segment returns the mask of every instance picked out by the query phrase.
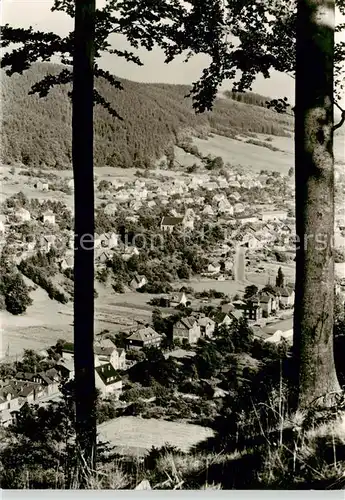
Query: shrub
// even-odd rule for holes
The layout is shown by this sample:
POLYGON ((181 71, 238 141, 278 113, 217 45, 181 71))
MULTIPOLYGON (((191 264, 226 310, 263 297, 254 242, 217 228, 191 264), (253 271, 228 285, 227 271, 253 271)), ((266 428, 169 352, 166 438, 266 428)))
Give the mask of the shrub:
POLYGON ((251 144, 258 146, 261 146, 269 149, 272 151, 276 152, 281 151, 280 149, 270 144, 257 140, 253 139, 250 139, 246 141, 248 142, 246 143, 251 144))
POLYGON ((115 293, 121 293, 121 294, 125 292, 124 286, 122 282, 118 281, 116 283, 112 285, 113 289, 115 293))
POLYGON ((275 251, 274 254, 278 262, 282 262, 283 263, 289 261, 289 257, 284 253, 279 251, 275 251))

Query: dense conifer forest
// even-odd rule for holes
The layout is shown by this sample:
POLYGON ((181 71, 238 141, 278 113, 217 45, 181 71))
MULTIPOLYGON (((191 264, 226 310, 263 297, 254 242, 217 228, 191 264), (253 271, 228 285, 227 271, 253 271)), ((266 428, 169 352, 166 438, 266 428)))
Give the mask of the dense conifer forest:
MULTIPOLYGON (((263 133, 277 135, 285 135, 292 123, 289 117, 277 114, 263 106, 264 97, 255 94, 244 97, 230 93, 223 99, 217 99, 213 111, 199 115, 195 114, 190 98, 184 98, 190 90, 188 86, 165 84, 147 84, 121 80, 123 90, 114 89, 104 80, 98 79, 96 87, 117 111, 123 120, 115 118, 109 114, 107 110, 97 105, 95 109, 95 166, 134 167, 148 167, 152 161, 162 156, 168 146, 175 143, 181 134, 198 135, 212 132, 232 137, 237 133, 263 133)), ((47 97, 41 99, 36 95, 29 95, 30 87, 49 73, 55 74, 61 70, 61 66, 50 64, 35 64, 21 75, 15 75, 11 78, 1 74, 1 95, 3 111, 3 121, 1 158, 3 162, 9 164, 20 162, 28 166, 56 168, 69 168, 71 163, 71 105, 68 95, 70 88, 66 86, 59 86, 52 90, 47 97)))

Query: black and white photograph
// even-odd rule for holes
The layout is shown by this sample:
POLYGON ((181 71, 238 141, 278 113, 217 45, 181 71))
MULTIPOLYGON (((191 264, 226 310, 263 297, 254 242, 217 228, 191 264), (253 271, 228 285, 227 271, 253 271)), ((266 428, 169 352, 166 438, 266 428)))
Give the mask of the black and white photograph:
POLYGON ((177 491, 267 490, 345 490, 345 0, 1 0, 0 141, 0 490, 126 490, 177 491))

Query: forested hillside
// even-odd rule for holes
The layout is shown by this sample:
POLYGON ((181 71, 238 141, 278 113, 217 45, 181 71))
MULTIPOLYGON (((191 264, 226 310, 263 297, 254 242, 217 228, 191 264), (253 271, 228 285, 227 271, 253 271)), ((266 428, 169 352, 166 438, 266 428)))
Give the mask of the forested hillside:
POLYGON ((231 99, 240 102, 257 106, 263 107, 267 107, 267 102, 269 98, 256 93, 250 92, 246 93, 240 92, 225 91, 223 95, 229 99, 231 99))
MULTIPOLYGON (((277 135, 284 135, 287 128, 291 127, 290 119, 265 108, 247 104, 230 99, 217 99, 213 112, 196 115, 192 107, 191 100, 184 97, 189 91, 188 86, 164 84, 145 84, 122 80, 123 91, 115 89, 102 79, 98 79, 96 85, 101 94, 109 101, 123 119, 123 122, 113 117, 104 109, 97 105, 95 111, 95 166, 144 167, 163 154, 168 146, 176 142, 178 135, 186 131, 190 134, 213 132, 232 137, 238 132, 260 132, 277 135)), ((1 73, 1 84, 3 120, 1 156, 4 163, 21 162, 29 166, 44 166, 60 168, 68 168, 71 163, 71 104, 68 96, 69 86, 56 87, 46 98, 40 98, 36 95, 28 95, 31 86, 47 74, 60 72, 61 66, 49 64, 36 64, 22 75, 16 75, 10 78, 1 73)))

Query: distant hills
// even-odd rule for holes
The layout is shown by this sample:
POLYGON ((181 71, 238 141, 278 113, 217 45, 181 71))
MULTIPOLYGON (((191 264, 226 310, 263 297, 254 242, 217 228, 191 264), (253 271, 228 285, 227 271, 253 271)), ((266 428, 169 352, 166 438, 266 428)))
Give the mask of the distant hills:
MULTIPOLYGON (((162 156, 183 135, 194 136, 204 136, 211 132, 231 137, 237 134, 263 133, 275 135, 286 135, 286 130, 292 127, 292 119, 265 108, 265 97, 254 94, 238 97, 231 93, 216 101, 213 111, 198 115, 193 111, 191 99, 185 97, 189 90, 189 86, 165 84, 144 84, 121 79, 124 90, 113 89, 104 79, 98 79, 96 84, 98 91, 112 104, 124 121, 115 118, 97 104, 95 111, 95 166, 134 167, 141 168, 149 165, 154 160, 162 156)), ((1 78, 1 97, 3 114, 1 160, 6 164, 21 162, 28 166, 58 168, 69 168, 71 164, 71 103, 68 96, 69 86, 56 87, 46 98, 28 95, 31 86, 49 73, 54 75, 61 70, 61 66, 50 64, 36 64, 22 75, 6 76, 2 71, 1 78)))

